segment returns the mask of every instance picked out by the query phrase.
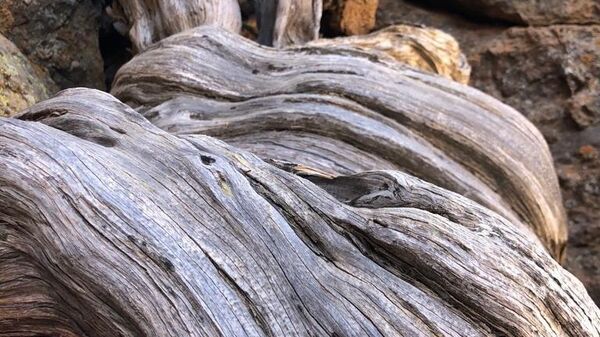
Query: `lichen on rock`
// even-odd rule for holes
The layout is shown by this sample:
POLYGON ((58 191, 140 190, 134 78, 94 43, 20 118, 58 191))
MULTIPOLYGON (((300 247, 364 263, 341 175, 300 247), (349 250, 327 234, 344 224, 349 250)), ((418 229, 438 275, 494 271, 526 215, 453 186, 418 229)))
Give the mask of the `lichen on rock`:
POLYGON ((0 34, 0 116, 10 116, 42 100, 47 98, 57 90, 56 86, 42 69, 32 64, 19 50, 14 44, 0 34))
POLYGON ((82 86, 100 89, 104 89, 103 61, 100 53, 98 34, 100 25, 101 1, 91 0, 1 0, 0 5, 0 33, 13 42, 30 61, 46 69, 54 82, 62 89, 78 86, 82 86))

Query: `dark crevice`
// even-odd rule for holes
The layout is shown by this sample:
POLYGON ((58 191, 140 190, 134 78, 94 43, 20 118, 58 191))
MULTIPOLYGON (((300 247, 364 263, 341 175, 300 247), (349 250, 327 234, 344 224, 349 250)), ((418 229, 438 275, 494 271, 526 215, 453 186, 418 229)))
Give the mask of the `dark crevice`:
POLYGON ((104 62, 104 78, 106 90, 110 91, 114 77, 119 68, 133 57, 131 43, 128 37, 120 34, 114 27, 114 20, 107 14, 106 7, 111 6, 114 0, 102 0, 99 5, 102 6, 102 12, 99 33, 99 45, 101 56, 104 62))
POLYGON ((492 18, 483 14, 481 8, 476 8, 470 9, 460 5, 454 4, 450 1, 446 0, 404 0, 413 5, 428 11, 437 12, 444 12, 461 17, 473 23, 497 26, 501 27, 520 26, 528 26, 524 23, 514 22, 521 19, 515 17, 515 21, 492 18))
POLYGON ((203 164, 206 165, 210 165, 214 163, 215 163, 216 160, 213 157, 202 155, 200 157, 203 164))

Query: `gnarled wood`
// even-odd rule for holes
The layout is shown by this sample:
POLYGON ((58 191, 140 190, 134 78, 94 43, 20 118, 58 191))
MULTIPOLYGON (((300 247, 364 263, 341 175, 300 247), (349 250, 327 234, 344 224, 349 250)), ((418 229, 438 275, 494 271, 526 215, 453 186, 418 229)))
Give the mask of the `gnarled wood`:
POLYGON ((34 336, 40 330, 70 336, 430 336, 599 336, 600 314, 578 281, 561 268, 529 233, 466 198, 400 172, 378 171, 330 179, 312 175, 307 180, 268 164, 249 154, 206 136, 174 136, 159 129, 108 94, 86 89, 73 89, 31 108, 17 119, 0 119, 0 280, 10 280, 10 286, 0 287, 0 327, 6 327, 6 316, 22 317, 10 329, 0 329, 0 336, 34 336), (30 301, 19 301, 29 289, 30 301))
POLYGON ((201 25, 212 25, 226 29, 232 32, 239 32, 241 28, 241 15, 238 0, 115 0, 111 8, 111 15, 122 20, 129 28, 129 36, 136 52, 142 51, 150 44, 173 34, 201 25))
POLYGON ((322 13, 322 0, 254 0, 259 32, 258 37, 258 42, 264 45, 279 47, 283 47, 289 45, 299 45, 318 38, 322 13))
POLYGON ((438 29, 401 25, 394 25, 368 35, 316 40, 309 43, 310 46, 346 49, 344 48, 355 49, 374 54, 382 58, 386 56, 391 57, 394 61, 407 64, 413 67, 432 73, 438 74, 464 84, 468 84, 471 70, 466 58, 460 49, 458 42, 450 35, 438 29))
POLYGON ((268 159, 277 159, 304 164, 332 174, 348 174, 377 169, 399 169, 469 197, 498 212, 516 224, 524 223, 535 231, 551 253, 560 260, 566 237, 565 219, 556 177, 547 145, 537 130, 518 112, 475 90, 438 77, 431 76, 391 62, 379 62, 373 54, 335 48, 311 46, 285 50, 265 48, 227 32, 205 27, 193 30, 165 39, 121 68, 113 86, 113 94, 142 112, 159 127, 177 134, 207 134, 219 137, 268 159))

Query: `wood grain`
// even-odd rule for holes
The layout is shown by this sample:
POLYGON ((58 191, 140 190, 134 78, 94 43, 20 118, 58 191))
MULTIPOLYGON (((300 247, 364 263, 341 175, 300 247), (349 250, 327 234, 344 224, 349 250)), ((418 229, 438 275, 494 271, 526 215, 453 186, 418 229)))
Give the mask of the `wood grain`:
POLYGON ((238 0, 115 0, 111 7, 111 15, 122 18, 128 28, 128 34, 136 53, 144 50, 147 46, 168 36, 201 25, 212 25, 226 29, 232 32, 239 32, 241 28, 241 15, 238 0))
POLYGON ((471 72, 471 68, 457 41, 450 35, 440 30, 432 28, 403 25, 393 25, 367 35, 362 35, 329 39, 321 39, 309 42, 308 46, 325 47, 331 49, 355 49, 375 55, 382 59, 389 57, 394 62, 403 63, 418 69, 443 76, 464 84, 468 84, 471 72))
POLYGON ((547 145, 536 128, 515 110, 476 90, 439 77, 428 75, 364 51, 324 46, 308 46, 281 50, 261 47, 236 35, 208 27, 201 27, 163 40, 122 67, 116 77, 111 93, 142 113, 159 127, 175 134, 206 134, 218 137, 267 159, 277 159, 305 165, 334 175, 358 173, 366 170, 389 169, 401 170, 468 197, 497 212, 515 224, 532 228, 554 257, 560 260, 566 239, 566 224, 557 180, 547 145))
POLYGON ((194 135, 175 136, 160 130, 130 108, 105 93, 88 89, 72 89, 30 108, 16 119, 0 118, 0 278, 4 283, 0 290, 0 336, 37 336, 46 332, 70 336, 551 336, 600 336, 600 313, 579 282, 555 262, 529 232, 466 198, 397 171, 379 171, 329 178, 316 174, 303 178, 208 136, 194 135))
POLYGON ((257 15, 257 22, 259 31, 258 36, 258 42, 264 45, 271 46, 278 48, 290 45, 300 45, 318 38, 320 29, 320 24, 322 13, 322 0, 254 0, 255 8, 257 15))

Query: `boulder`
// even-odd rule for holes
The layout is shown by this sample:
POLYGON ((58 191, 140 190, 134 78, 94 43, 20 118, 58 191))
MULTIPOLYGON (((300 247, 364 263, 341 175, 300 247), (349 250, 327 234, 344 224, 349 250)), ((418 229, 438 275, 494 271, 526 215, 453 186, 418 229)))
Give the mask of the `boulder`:
POLYGON ((102 6, 91 0, 3 0, 0 4, 0 32, 13 42, 31 61, 47 69, 55 83, 62 88, 81 86, 104 89, 103 62, 100 54, 98 38, 99 20, 102 6))
POLYGON ((8 116, 13 115, 23 110, 37 102, 47 98, 58 89, 42 69, 32 64, 18 49, 11 41, 0 35, 0 116, 8 116))
POLYGON ((580 128, 590 127, 600 122, 600 26, 557 25, 546 27, 511 27, 494 38, 471 50, 470 61, 474 70, 472 81, 473 85, 503 100, 510 105, 517 108, 538 125, 551 143, 559 141, 559 132, 573 124, 580 128))
POLYGON ((538 126, 550 144, 560 180, 562 193, 569 218, 569 239, 566 254, 566 266, 584 282, 593 298, 600 304, 600 220, 600 164, 597 153, 600 148, 600 26, 557 25, 537 28, 510 28, 491 41, 484 49, 470 57, 473 70, 472 84, 517 108, 538 126))
POLYGON ((436 4, 442 4, 463 12, 480 19, 483 17, 492 20, 498 20, 520 25, 536 25, 541 26, 555 24, 583 24, 600 23, 600 2, 596 0, 485 0, 429 0, 429 2, 436 4))
POLYGON ((376 14, 378 5, 378 0, 325 0, 323 3, 323 25, 322 29, 326 29, 330 34, 343 35, 356 35, 369 33, 375 25, 376 14))

